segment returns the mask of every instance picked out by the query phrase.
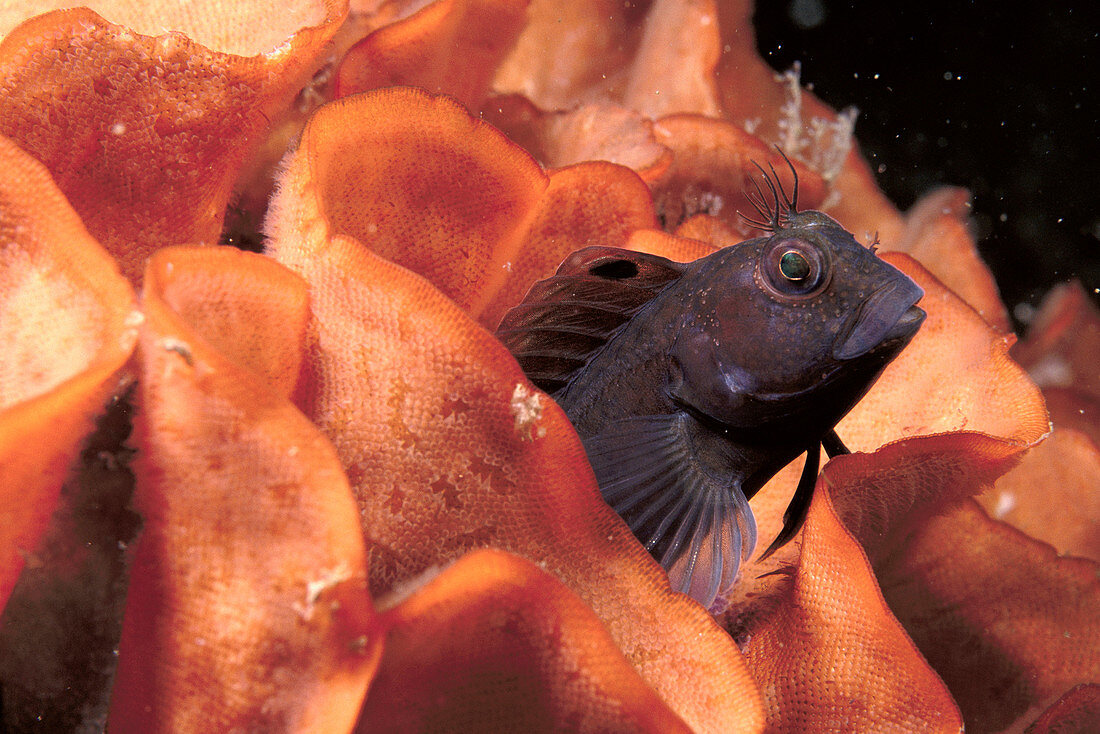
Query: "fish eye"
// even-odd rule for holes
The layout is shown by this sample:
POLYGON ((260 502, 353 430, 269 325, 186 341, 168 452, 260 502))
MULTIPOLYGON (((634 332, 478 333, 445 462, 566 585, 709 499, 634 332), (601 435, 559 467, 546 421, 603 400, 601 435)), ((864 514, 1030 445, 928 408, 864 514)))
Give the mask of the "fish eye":
POLYGON ((809 262, 804 255, 794 250, 788 250, 780 256, 779 268, 782 275, 789 280, 796 282, 804 281, 811 274, 811 267, 809 262))
POLYGON ((758 271, 763 285, 775 295, 783 297, 806 297, 814 295, 824 289, 830 278, 827 254, 819 247, 810 241, 793 237, 787 237, 771 244, 765 248, 758 271))

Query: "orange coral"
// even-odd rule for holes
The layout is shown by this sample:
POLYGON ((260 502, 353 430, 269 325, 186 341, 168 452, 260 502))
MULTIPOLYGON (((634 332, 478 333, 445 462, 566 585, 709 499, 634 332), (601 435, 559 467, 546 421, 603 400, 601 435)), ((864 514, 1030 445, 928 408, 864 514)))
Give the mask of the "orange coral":
POLYGON ((1092 643, 1100 636, 1100 580, 1095 563, 1075 558, 1057 558, 1049 547, 1002 523, 990 520, 972 501, 950 514, 927 521, 878 572, 886 599, 926 656, 951 689, 971 729, 997 732, 1028 713, 1033 706, 1044 706, 1078 683, 1100 680, 1100 660, 1092 643))
POLYGON ((379 28, 350 49, 343 59, 337 72, 336 94, 343 96, 380 87, 400 85, 421 87, 434 92, 446 92, 471 109, 478 109, 487 94, 491 77, 504 54, 515 41, 524 23, 527 0, 441 0, 429 4, 408 17, 379 28))
MULTIPOLYGON (((965 195, 951 190, 932 196, 903 218, 879 192, 838 117, 754 55, 748 1, 552 2, 442 0, 356 4, 346 25, 341 4, 305 5, 282 14, 251 4, 225 12, 59 11, 25 21, 0 43, 0 127, 46 166, 0 142, 9 177, 0 184, 0 336, 0 480, 6 549, 0 577, 9 587, 46 523, 67 465, 134 345, 133 293, 93 237, 137 280, 147 255, 168 244, 214 242, 241 162, 272 120, 283 120, 265 155, 278 155, 296 135, 290 100, 310 75, 323 87, 322 48, 330 37, 343 91, 404 81, 451 93, 500 124, 524 150, 450 100, 407 89, 374 90, 319 109, 303 131, 267 220, 273 259, 221 249, 168 248, 153 258, 146 275, 138 381, 136 504, 146 524, 134 558, 110 722, 115 729, 209 730, 211 725, 346 730, 391 724, 455 729, 532 722, 536 728, 749 731, 817 728, 957 730, 960 715, 974 731, 1035 721, 1035 731, 1095 711, 1096 662, 1086 654, 1100 611, 1095 562, 1068 558, 983 513, 966 498, 988 487, 1049 430, 1040 394, 1008 356, 1005 311, 967 233, 965 195), (919 336, 838 430, 857 453, 826 466, 801 541, 746 569, 719 621, 669 588, 662 572, 599 497, 580 445, 561 411, 529 383, 487 328, 569 252, 589 244, 618 245, 688 261, 742 236, 740 192, 752 161, 780 163, 768 144, 780 143, 799 169, 802 205, 824 206, 863 239, 879 231, 886 257, 923 284, 928 318, 919 336), (679 236, 652 229, 660 216, 679 236)), ((1093 321, 1076 306, 1053 316, 1017 354, 1047 386, 1059 430, 988 495, 1057 485, 1089 495, 1093 473, 1062 480, 1050 467, 1068 456, 1092 467, 1096 424, 1077 412, 1093 404, 1093 321)), ((764 536, 774 534, 799 469, 782 471, 753 501, 764 536)), ((1049 536, 1061 549, 1090 553, 1088 521, 1049 536)), ((1034 506, 1015 522, 1043 523, 1034 506)))
POLYGON ((770 726, 781 731, 819 731, 829 729, 860 731, 895 729, 904 731, 960 729, 962 723, 945 686, 926 664, 880 595, 872 570, 861 549, 837 519, 824 492, 816 494, 805 525, 799 563, 788 583, 780 585, 775 598, 768 600, 757 618, 741 619, 748 642, 748 658, 761 688, 775 693, 768 697, 770 726), (866 674, 851 674, 854 669, 866 674))
POLYGON ((1015 358, 1030 371, 1039 386, 1070 388, 1094 397, 1100 397, 1100 373, 1096 369, 1095 355, 1100 348, 1100 311, 1090 302, 1080 283, 1067 283, 1052 290, 1033 320, 1026 340, 1019 343, 1014 351, 1015 358))
POLYGON ((1031 325, 1026 339, 1014 345, 1012 353, 1043 389, 1054 427, 1050 438, 1027 455, 1018 467, 1004 476, 979 500, 990 514, 1051 545, 1062 554, 1080 555, 1100 562, 1100 496, 1095 489, 1100 485, 1100 382, 1097 378, 1096 354, 1100 349, 1100 313, 1076 282, 1057 287, 1049 293, 1031 325))
POLYGON ((653 122, 634 111, 618 105, 607 103, 583 105, 575 109, 547 112, 540 111, 524 98, 516 95, 494 97, 482 111, 482 116, 529 152, 542 164, 549 167, 561 167, 591 160, 602 160, 633 168, 646 183, 651 185, 665 173, 672 161, 672 153, 653 136, 653 122))
MULTIPOLYGON (((653 224, 652 206, 643 183, 625 168, 592 162, 544 174, 529 155, 450 100, 405 88, 347 98, 319 110, 305 129, 294 169, 286 181, 305 180, 316 190, 308 211, 277 211, 267 225, 277 252, 287 241, 296 241, 300 218, 321 223, 334 235, 346 235, 425 277, 487 327, 494 327, 508 305, 517 301, 537 278, 550 274, 567 254, 586 245, 622 245, 631 231, 653 224), (376 121, 369 129, 350 124, 356 118, 376 121)), ((283 196, 275 206, 307 206, 283 196)))
POLYGON ((28 20, 7 32, 0 47, 0 130, 45 165, 91 234, 117 258, 124 274, 136 283, 147 256, 166 244, 216 243, 239 165, 276 112, 282 110, 312 72, 311 66, 347 11, 337 0, 302 4, 287 13, 282 3, 260 2, 239 6, 228 23, 213 1, 206 7, 167 4, 155 9, 132 3, 97 3, 98 12, 84 8, 43 13, 41 3, 29 2, 11 9, 10 19, 22 13, 28 20))
POLYGON ((116 385, 116 375, 127 360, 136 339, 132 292, 111 257, 91 238, 42 165, 0 135, 0 220, 0 373, 0 516, 0 609, 5 604, 28 555, 36 546, 57 503, 59 489, 95 417, 116 385))
POLYGON ((163 250, 150 263, 143 294, 145 321, 140 348, 140 417, 137 440, 141 456, 135 502, 145 521, 133 562, 109 722, 114 731, 206 731, 233 727, 299 730, 348 730, 381 651, 366 590, 366 556, 352 497, 333 448, 286 399, 284 371, 296 376, 294 352, 302 347, 302 330, 266 328, 305 322, 306 284, 265 257, 227 250, 176 250, 163 250), (228 341, 223 338, 235 322, 260 326, 252 341, 228 341))
POLYGON ((359 732, 451 731, 508 732, 522 731, 685 732, 692 731, 662 702, 621 654, 602 623, 583 602, 552 577, 529 562, 499 551, 485 550, 470 553, 419 588, 382 618, 387 630, 386 655, 360 716, 359 732))

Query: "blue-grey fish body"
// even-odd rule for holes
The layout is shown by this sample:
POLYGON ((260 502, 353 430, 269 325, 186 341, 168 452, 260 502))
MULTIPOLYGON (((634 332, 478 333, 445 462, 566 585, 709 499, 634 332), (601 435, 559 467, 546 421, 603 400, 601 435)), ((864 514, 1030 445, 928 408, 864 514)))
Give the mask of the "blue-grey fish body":
POLYGON ((748 500, 778 470, 805 451, 808 465, 773 550, 795 534, 808 510, 821 443, 917 331, 925 314, 915 305, 924 293, 910 278, 879 258, 827 215, 790 206, 784 216, 775 216, 772 235, 742 242, 687 264, 613 248, 586 248, 568 258, 553 277, 535 284, 523 302, 506 315, 496 332, 532 380, 559 402, 581 437, 604 498, 667 570, 673 586, 706 606, 732 586, 740 566, 755 547, 756 527, 748 500))

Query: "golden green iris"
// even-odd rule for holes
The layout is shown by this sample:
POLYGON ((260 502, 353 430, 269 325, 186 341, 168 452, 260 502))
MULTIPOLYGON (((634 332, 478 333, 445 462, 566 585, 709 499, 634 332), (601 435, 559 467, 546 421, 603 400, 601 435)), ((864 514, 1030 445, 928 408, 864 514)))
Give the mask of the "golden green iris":
POLYGON ((781 256, 779 265, 781 274, 790 281, 801 281, 806 279, 810 275, 811 267, 809 262, 806 257, 797 251, 789 250, 781 256))

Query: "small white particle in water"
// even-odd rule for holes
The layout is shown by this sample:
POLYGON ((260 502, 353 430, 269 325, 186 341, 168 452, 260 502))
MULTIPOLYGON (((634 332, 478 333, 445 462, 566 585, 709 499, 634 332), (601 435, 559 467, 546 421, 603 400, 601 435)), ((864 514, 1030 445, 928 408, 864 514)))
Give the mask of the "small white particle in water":
POLYGON ((126 126, 122 123, 115 123, 109 128, 109 132, 114 135, 119 136, 123 135, 126 131, 126 126))
POLYGON ((503 266, 503 269, 507 272, 511 273, 513 269, 513 265, 510 261, 506 261, 503 266))
POLYGON ((1034 317, 1036 312, 1036 308, 1030 304, 1024 302, 1016 304, 1013 308, 1013 316, 1025 325, 1030 323, 1034 317))
POLYGON ((1040 387, 1064 387, 1074 384, 1074 375, 1072 369, 1063 357, 1049 353, 1030 367, 1028 371, 1033 381, 1040 387))
POLYGON ((1001 519, 1010 512, 1016 505, 1016 500, 1014 495, 1005 491, 998 498, 994 511, 994 515, 997 519, 1001 519))

